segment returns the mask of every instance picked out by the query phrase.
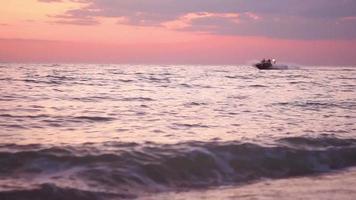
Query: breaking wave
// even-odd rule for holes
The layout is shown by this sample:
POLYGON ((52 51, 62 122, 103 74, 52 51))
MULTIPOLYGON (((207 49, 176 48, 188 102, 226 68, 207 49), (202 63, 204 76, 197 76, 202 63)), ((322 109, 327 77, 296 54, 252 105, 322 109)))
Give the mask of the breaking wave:
MULTIPOLYGON (((302 137, 292 137, 277 140, 275 144, 263 145, 251 143, 231 142, 191 142, 175 144, 163 144, 147 143, 143 144, 111 142, 101 144, 87 143, 80 146, 52 147, 44 147, 40 145, 27 145, 23 146, 10 144, 0 146, 0 176, 6 179, 16 179, 20 176, 33 177, 45 176, 48 181, 30 191, 25 189, 15 193, 12 190, 0 193, 0 198, 30 193, 41 199, 41 195, 50 194, 58 196, 57 192, 72 196, 77 199, 96 199, 96 194, 88 192, 79 191, 73 192, 67 185, 63 184, 75 180, 85 185, 91 185, 111 192, 116 190, 115 195, 125 195, 129 198, 131 190, 144 191, 157 191, 178 190, 186 188, 197 188, 233 184, 241 184, 264 178, 283 178, 324 172, 356 165, 356 140, 327 137, 312 138, 302 137), (62 189, 52 189, 60 185, 62 189)), ((92 192, 102 193, 101 190, 92 192)))

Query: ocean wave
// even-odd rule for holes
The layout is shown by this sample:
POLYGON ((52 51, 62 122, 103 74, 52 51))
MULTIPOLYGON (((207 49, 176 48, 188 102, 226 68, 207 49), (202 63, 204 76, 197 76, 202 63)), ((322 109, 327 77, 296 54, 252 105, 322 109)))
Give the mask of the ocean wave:
POLYGON ((0 114, 0 121, 1 119, 5 122, 0 122, 0 127, 3 127, 5 129, 15 130, 28 129, 28 130, 35 127, 39 128, 58 127, 74 127, 79 124, 83 124, 102 123, 109 122, 117 120, 117 118, 111 117, 104 115, 80 115, 76 116, 60 115, 49 115, 45 114, 29 115, 24 115, 4 114, 0 114))
POLYGON ((225 78, 232 79, 254 79, 249 76, 237 75, 226 75, 225 78))
POLYGON ((76 116, 78 117, 73 117, 73 119, 85 120, 88 121, 101 122, 112 121, 116 119, 112 117, 108 117, 92 116, 76 116))
POLYGON ((82 122, 83 121, 99 121, 97 122, 106 121, 111 121, 116 119, 112 117, 94 116, 70 116, 50 115, 45 114, 31 115, 20 115, 4 114, 0 114, 0 117, 3 118, 19 118, 38 119, 43 119, 44 122, 65 121, 70 121, 74 122, 78 121, 82 122))
POLYGON ((50 80, 54 80, 67 81, 72 81, 77 79, 74 77, 65 76, 59 75, 48 75, 43 78, 45 78, 50 80))
POLYGON ((22 81, 29 83, 40 84, 48 84, 59 85, 63 83, 62 80, 46 80, 30 79, 23 79, 22 81))
POLYGON ((127 79, 116 79, 116 81, 126 83, 135 82, 135 80, 127 79))
POLYGON ((202 102, 195 102, 194 101, 187 103, 183 104, 183 106, 187 107, 200 106, 204 106, 208 105, 208 103, 202 102))
POLYGON ((188 124, 190 123, 173 123, 174 128, 173 126, 172 128, 174 129, 179 128, 177 129, 184 128, 182 129, 197 128, 209 128, 210 126, 198 123, 188 124))
POLYGON ((286 102, 274 103, 273 105, 287 106, 300 107, 307 110, 314 110, 318 111, 324 109, 332 109, 336 108, 343 109, 347 109, 347 110, 356 108, 356 104, 355 103, 350 101, 334 102, 313 101, 295 101, 293 102, 286 102))
POLYGON ((41 148, 36 145, 31 151, 31 146, 11 145, 12 151, 6 151, 5 147, 0 147, 0 176, 8 178, 17 177, 23 175, 27 177, 47 176, 53 185, 57 181, 52 177, 67 173, 68 179, 77 179, 85 183, 95 184, 107 188, 113 188, 122 190, 136 188, 152 191, 172 189, 177 190, 185 188, 194 188, 243 183, 264 178, 283 178, 324 172, 356 165, 356 140, 327 137, 312 138, 302 137, 292 137, 278 140, 272 145, 262 145, 251 143, 213 141, 209 142, 190 142, 175 144, 167 144, 145 143, 146 144, 112 142, 100 144, 89 143, 77 146, 45 147, 41 148))
POLYGON ((269 87, 265 85, 255 84, 253 85, 249 85, 249 87, 256 88, 265 88, 269 87))
POLYGON ((283 138, 278 140, 278 141, 294 146, 308 147, 307 146, 314 148, 319 147, 335 147, 352 146, 356 144, 356 139, 342 139, 330 137, 319 137, 315 138, 297 137, 287 137, 289 138, 283 138))
POLYGON ((154 101, 154 99, 147 97, 126 97, 119 100, 124 101, 143 101, 141 102, 148 101, 154 101))
POLYGON ((27 199, 46 200, 50 199, 53 200, 92 200, 111 199, 115 198, 116 199, 132 199, 136 197, 135 195, 122 193, 120 194, 116 193, 100 192, 96 192, 83 190, 79 190, 74 188, 64 188, 57 186, 53 184, 42 184, 33 188, 4 191, 0 191, 0 199, 9 200, 23 200, 27 199))
POLYGON ((164 77, 157 75, 152 75, 150 76, 142 76, 138 79, 140 80, 154 83, 169 83, 172 81, 168 78, 170 77, 166 77, 162 76, 164 77))
POLYGON ((30 118, 34 119, 39 118, 47 118, 51 116, 45 114, 33 115, 20 115, 4 114, 0 114, 0 117, 7 118, 30 118))

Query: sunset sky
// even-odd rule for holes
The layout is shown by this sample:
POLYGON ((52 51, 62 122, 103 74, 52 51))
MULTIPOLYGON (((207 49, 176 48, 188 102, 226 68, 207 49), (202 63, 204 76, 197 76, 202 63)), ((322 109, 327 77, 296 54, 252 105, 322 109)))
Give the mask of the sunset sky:
POLYGON ((0 62, 33 62, 130 63, 167 64, 244 64, 259 59, 273 57, 284 62, 309 65, 356 65, 356 0, 205 0, 0 0, 0 62))

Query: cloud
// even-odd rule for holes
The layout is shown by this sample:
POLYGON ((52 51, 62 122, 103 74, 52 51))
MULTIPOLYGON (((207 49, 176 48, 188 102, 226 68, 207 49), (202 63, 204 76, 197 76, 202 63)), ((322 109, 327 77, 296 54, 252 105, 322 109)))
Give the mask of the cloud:
POLYGON ((58 23, 63 24, 82 25, 96 25, 100 23, 92 16, 86 14, 81 10, 73 10, 72 13, 72 15, 68 15, 68 13, 64 15, 59 15, 51 16, 57 19, 51 23, 58 23), (74 16, 76 17, 73 17, 74 16))
MULTIPOLYGON (((99 23, 96 19, 100 17, 114 18, 118 19, 118 23, 124 23, 128 25, 139 26, 159 26, 177 30, 206 32, 214 34, 243 35, 251 35, 281 38, 304 39, 341 39, 356 38, 356 20, 352 20, 356 17, 356 0, 341 0, 337 1, 333 0, 263 0, 191 0, 187 1, 177 0, 71 0, 74 1, 86 2, 86 6, 78 9, 69 10, 63 15, 54 16, 60 21, 73 22, 88 21, 87 25, 93 25, 99 23)), ((43 1, 60 1, 58 0, 40 0, 43 1)))
POLYGON ((303 18, 293 17, 259 16, 255 18, 247 17, 243 18, 244 14, 242 14, 237 23, 233 20, 217 16, 195 19, 191 21, 189 26, 182 28, 182 30, 200 32, 202 31, 222 35, 258 36, 270 37, 272 38, 295 39, 304 39, 308 40, 313 39, 356 39, 356 20, 342 19, 344 20, 329 20, 320 18, 311 20, 303 18))
POLYGON ((95 20, 91 19, 72 19, 70 20, 57 20, 50 23, 54 23, 63 24, 76 25, 95 25, 99 24, 99 22, 95 20))

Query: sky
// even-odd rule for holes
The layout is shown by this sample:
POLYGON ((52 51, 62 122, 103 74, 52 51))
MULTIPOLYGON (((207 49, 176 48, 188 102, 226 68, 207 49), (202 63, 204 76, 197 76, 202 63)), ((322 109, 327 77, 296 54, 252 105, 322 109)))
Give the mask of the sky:
POLYGON ((356 65, 356 0, 350 0, 198 0, 0 0, 0 62, 111 63, 169 64, 246 64, 264 58, 275 58, 282 62, 309 65, 356 65))

